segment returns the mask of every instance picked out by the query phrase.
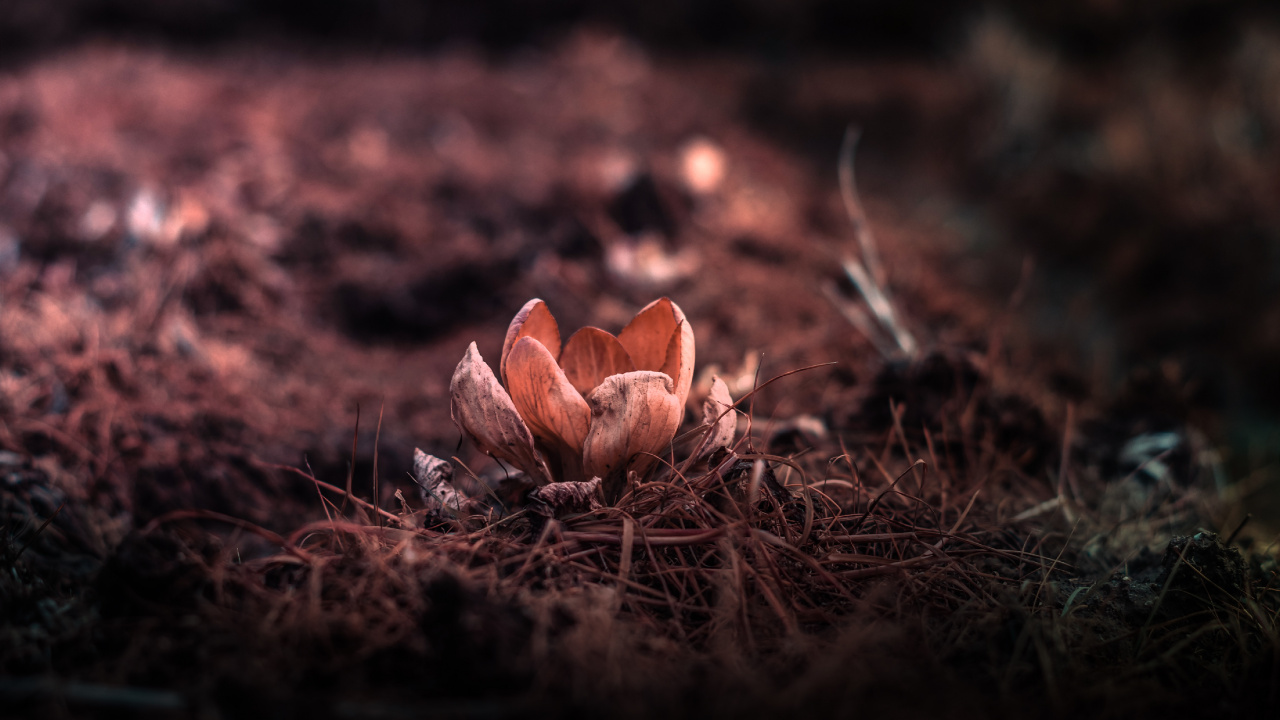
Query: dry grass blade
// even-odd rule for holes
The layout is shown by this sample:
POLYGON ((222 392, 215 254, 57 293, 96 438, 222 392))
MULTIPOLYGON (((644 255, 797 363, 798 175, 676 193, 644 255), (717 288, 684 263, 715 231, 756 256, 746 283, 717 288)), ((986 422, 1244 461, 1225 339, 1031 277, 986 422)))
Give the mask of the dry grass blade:
MULTIPOLYGON (((853 126, 848 126, 842 144, 838 169, 842 198, 860 248, 861 260, 848 255, 841 263, 848 277, 884 331, 888 333, 898 351, 910 359, 918 353, 918 346, 913 336, 901 321, 887 290, 887 276, 880 262, 875 240, 859 198, 854 177, 854 154, 861 131, 853 126)), ((828 295, 846 317, 887 357, 886 345, 879 337, 880 333, 860 310, 850 307, 831 291, 828 295)))

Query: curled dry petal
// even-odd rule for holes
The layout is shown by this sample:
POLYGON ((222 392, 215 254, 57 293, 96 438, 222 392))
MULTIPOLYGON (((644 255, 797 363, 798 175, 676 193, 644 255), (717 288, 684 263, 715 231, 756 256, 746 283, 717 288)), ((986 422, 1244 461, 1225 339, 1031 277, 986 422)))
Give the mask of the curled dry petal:
POLYGON ((573 334, 565 344, 560 361, 560 365, 569 381, 578 392, 585 396, 597 387, 607 376, 635 371, 636 367, 630 355, 617 338, 605 331, 594 327, 584 327, 573 334))
POLYGON ((515 343, 508 357, 507 376, 509 393, 515 407, 528 424, 535 437, 557 452, 566 466, 561 468, 563 479, 574 479, 580 471, 582 446, 591 422, 591 413, 586 401, 570 383, 552 355, 538 340, 532 337, 524 337, 515 343))
POLYGON ((550 478, 548 470, 536 453, 532 434, 506 391, 483 360, 474 341, 455 371, 451 383, 451 414, 455 423, 484 452, 496 458, 507 461, 524 472, 536 482, 547 482, 550 478))
POLYGON ((718 377, 713 376, 710 392, 703 405, 704 423, 711 426, 706 441, 702 444, 701 455, 706 456, 718 449, 728 447, 733 443, 737 423, 736 412, 732 409, 733 401, 726 383, 718 377))
POLYGON ((588 398, 591 409, 591 426, 583 449, 584 465, 587 476, 597 476, 616 487, 605 487, 606 500, 613 501, 619 493, 617 483, 624 483, 628 469, 642 475, 668 446, 675 434, 683 414, 683 404, 674 391, 674 384, 670 377, 662 373, 649 371, 637 371, 608 377, 588 398))
POLYGON ((419 487, 421 497, 428 512, 434 514, 457 515, 470 507, 472 500, 455 489, 452 484, 453 468, 447 461, 425 453, 420 449, 414 449, 414 478, 419 487))
POLYGON ((561 351, 561 343, 558 325, 546 304, 540 299, 535 298, 527 302, 516 315, 510 324, 504 340, 499 371, 502 377, 506 382, 508 357, 517 342, 524 337, 534 337, 546 348, 553 358, 558 358, 561 351))
POLYGON ((418 484, 426 488, 432 488, 443 482, 452 482, 454 471, 452 465, 447 461, 428 454, 415 447, 413 465, 413 477, 418 484))
POLYGON ((693 332, 682 310, 671 300, 665 297, 652 302, 637 314, 618 336, 618 340, 631 356, 637 369, 662 371, 674 380, 674 392, 683 400, 687 398, 693 379, 693 369, 695 357, 693 332))

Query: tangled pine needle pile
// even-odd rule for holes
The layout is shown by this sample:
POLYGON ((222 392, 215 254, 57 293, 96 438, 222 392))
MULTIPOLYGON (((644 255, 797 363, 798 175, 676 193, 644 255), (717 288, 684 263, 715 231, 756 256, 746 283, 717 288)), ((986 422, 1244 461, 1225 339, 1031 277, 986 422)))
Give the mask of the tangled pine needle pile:
MULTIPOLYGON (((414 547, 413 553, 461 558, 483 585, 516 594, 531 583, 552 593, 590 586, 608 590, 631 619, 702 648, 727 634, 752 646, 796 636, 804 627, 833 627, 860 602, 864 580, 910 572, 913 585, 945 584, 973 597, 988 580, 1016 584, 1045 571, 1053 559, 1011 542, 1009 534, 986 530, 970 515, 977 492, 960 508, 947 481, 932 482, 926 460, 907 461, 915 452, 900 430, 902 458, 873 460, 884 484, 865 481, 847 451, 824 465, 756 450, 749 435, 738 439, 739 409, 755 391, 734 402, 724 381, 713 377, 702 405, 701 424, 677 437, 693 380, 693 331, 679 306, 664 297, 643 309, 617 337, 597 328, 580 329, 561 349, 558 326, 542 300, 530 300, 513 319, 504 341, 499 381, 472 344, 452 377, 453 416, 460 429, 484 452, 517 468, 497 478, 457 477, 453 463, 416 450, 413 469, 424 507, 414 511, 401 495, 402 513, 395 515, 345 494, 347 499, 400 527, 393 535, 414 547), (1002 575, 983 571, 983 561, 994 561, 1002 575), (885 464, 903 465, 892 475, 885 464)), ((361 526, 329 520, 296 531, 294 539, 331 531, 335 540, 361 526)), ((307 474, 320 487, 341 491, 307 474)))
MULTIPOLYGON (((804 707, 817 712, 850 707, 890 709, 894 702, 868 703, 884 683, 935 682, 939 698, 967 698, 975 714, 1044 704, 1039 688, 1075 687, 1072 697, 1048 696, 1053 707, 1081 708, 1127 696, 1134 683, 1146 682, 1153 692, 1181 681, 1200 703, 1216 702, 1222 687, 1205 669, 1223 666, 1241 683, 1230 700, 1240 707, 1258 700, 1271 672, 1279 607, 1274 561, 1241 555, 1209 531, 1176 536, 1209 515, 1204 471, 1177 478, 1169 468, 1161 486, 1145 486, 1137 470, 1120 483, 1089 464, 1055 487, 1011 455, 986 397, 951 398, 922 420, 891 400, 888 427, 833 440, 794 420, 783 433, 769 431, 749 405, 757 390, 801 371, 784 372, 734 401, 724 382, 711 381, 697 426, 677 435, 692 384, 692 331, 678 306, 662 298, 631 322, 654 327, 634 352, 633 332, 581 331, 557 354, 545 305, 531 301, 511 324, 500 383, 472 346, 454 373, 454 417, 480 448, 514 465, 481 472, 416 450, 413 470, 421 505, 398 493, 399 513, 345 489, 295 467, 262 465, 306 478, 317 492, 326 517, 280 534, 248 521, 208 510, 170 511, 124 539, 98 584, 107 617, 139 615, 171 634, 169 655, 197 652, 214 638, 234 636, 254 662, 210 668, 219 686, 192 690, 196 695, 224 692, 227 683, 258 687, 264 674, 294 688, 319 683, 353 699, 355 714, 419 713, 425 698, 500 694, 504 711, 571 707, 617 714, 629 697, 638 714, 729 715, 804 707), (809 451, 785 451, 787 435, 803 435, 809 451), (231 527, 226 541, 199 526, 231 527)), ((146 666, 152 680, 184 684, 168 664, 146 666)), ((934 357, 907 369, 963 368, 962 361, 934 357)), ((1164 707, 1147 696, 1133 696, 1132 709, 1164 707)), ((1068 432, 1061 469, 1071 467, 1068 432)))

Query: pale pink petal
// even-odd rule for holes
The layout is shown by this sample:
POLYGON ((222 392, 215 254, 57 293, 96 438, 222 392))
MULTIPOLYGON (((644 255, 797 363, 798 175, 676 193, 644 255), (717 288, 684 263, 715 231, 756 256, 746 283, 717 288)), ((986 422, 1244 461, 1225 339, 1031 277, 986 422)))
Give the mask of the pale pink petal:
POLYGON ((561 343, 558 325, 545 303, 540 299, 535 298, 527 302, 516 315, 510 324, 504 340, 499 371, 505 383, 507 376, 507 367, 508 357, 515 344, 523 337, 532 337, 538 340, 554 358, 558 358, 561 350, 561 343))
POLYGON ((479 449, 496 458, 507 461, 524 472, 536 482, 547 482, 551 476, 536 452, 532 433, 518 412, 509 395, 480 356, 476 345, 473 341, 455 371, 450 385, 452 418, 462 431, 469 436, 479 449))
POLYGON ((603 330, 593 327, 586 327, 575 332, 565 344, 560 360, 560 366, 575 389, 584 396, 591 392, 608 376, 634 371, 636 367, 629 354, 616 337, 603 330))

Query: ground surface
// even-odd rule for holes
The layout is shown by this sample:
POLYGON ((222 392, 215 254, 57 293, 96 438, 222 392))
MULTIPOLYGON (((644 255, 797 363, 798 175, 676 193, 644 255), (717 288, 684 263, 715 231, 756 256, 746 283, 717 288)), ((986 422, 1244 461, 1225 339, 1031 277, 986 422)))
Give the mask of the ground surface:
MULTIPOLYGON (((1028 328, 1022 313, 1035 284, 1020 253, 974 255, 975 222, 939 193, 955 175, 953 143, 971 138, 992 85, 1016 87, 1006 120, 1034 135, 1036 66, 997 23, 958 71, 904 62, 814 64, 811 85, 782 85, 766 68, 725 59, 662 61, 607 33, 577 33, 548 50, 492 59, 462 48, 422 57, 321 56, 256 48, 189 53, 93 44, 39 57, 0 79, 0 474, 4 516, 0 695, 23 712, 334 716, 417 715, 428 707, 470 717, 554 708, 584 713, 726 715, 802 706, 816 713, 1021 714, 1031 709, 1137 717, 1179 707, 1251 713, 1275 701, 1280 682, 1276 581, 1262 515, 1237 536, 1243 498, 1263 479, 1224 464, 1215 422, 1177 367, 1155 365, 1112 387, 1108 368, 1081 367, 1075 346, 1047 341, 1034 325, 1062 326, 1050 292, 1028 328), (616 332, 646 302, 664 293, 679 302, 696 330, 699 369, 715 363, 740 398, 758 377, 834 362, 778 381, 757 394, 738 454, 772 453, 768 468, 792 488, 753 504, 734 496, 695 521, 631 507, 654 546, 627 558, 620 516, 568 520, 560 538, 534 522, 425 523, 421 513, 383 523, 307 478, 342 486, 353 467, 356 493, 393 514, 422 507, 409 471, 415 446, 498 480, 502 471, 465 443, 449 418, 448 380, 469 341, 494 360, 510 317, 528 297, 544 297, 566 330, 593 323, 616 332), (922 347, 913 359, 886 359, 836 306, 858 304, 839 262, 859 252, 834 178, 835 150, 850 111, 867 119, 866 205, 902 321, 922 347), (693 189, 681 157, 703 137, 727 160, 723 181, 693 189), (817 169, 801 139, 809 131, 830 162, 817 169), (710 529, 703 546, 678 533, 710 529), (342 530, 322 496, 342 507, 342 530)), ((1050 172, 1008 213, 1034 233, 1037 201, 1071 180, 1050 172)), ((1124 124, 1113 131, 1131 173, 1156 160, 1127 144, 1124 124)), ((1241 156, 1236 176, 1273 183, 1258 156, 1241 156)), ((1177 321, 1167 307, 1149 307, 1143 329, 1177 321)), ((1208 227, 1221 211, 1210 197, 1200 207, 1208 227)), ((1252 314, 1240 325, 1275 343, 1252 314)))

